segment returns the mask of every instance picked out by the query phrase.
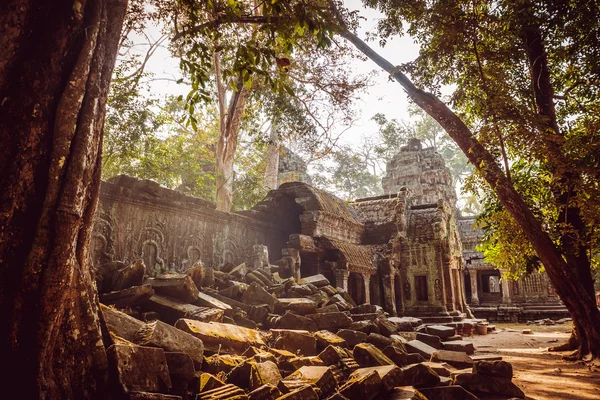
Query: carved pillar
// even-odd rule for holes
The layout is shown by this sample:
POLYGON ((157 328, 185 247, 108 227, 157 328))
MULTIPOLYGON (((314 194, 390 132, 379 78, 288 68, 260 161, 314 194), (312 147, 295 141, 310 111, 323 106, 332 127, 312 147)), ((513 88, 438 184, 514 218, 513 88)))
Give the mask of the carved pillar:
POLYGON ((370 304, 370 275, 366 274, 362 274, 364 286, 364 303, 366 304, 370 304))
POLYGON ((397 316, 396 305, 395 280, 394 275, 388 275, 383 277, 383 292, 384 300, 383 298, 384 310, 393 316, 397 316))
POLYGON ((477 270, 469 270, 471 287, 471 303, 474 304, 479 304, 478 292, 477 277, 477 270))
POLYGON ((508 280, 504 277, 504 270, 500 270, 501 275, 502 279, 500 285, 501 285, 502 297, 502 303, 511 303, 509 284, 508 280))
POLYGON ((348 292, 348 285, 349 271, 344 269, 335 269, 335 279, 336 287, 342 288, 344 291, 348 292))

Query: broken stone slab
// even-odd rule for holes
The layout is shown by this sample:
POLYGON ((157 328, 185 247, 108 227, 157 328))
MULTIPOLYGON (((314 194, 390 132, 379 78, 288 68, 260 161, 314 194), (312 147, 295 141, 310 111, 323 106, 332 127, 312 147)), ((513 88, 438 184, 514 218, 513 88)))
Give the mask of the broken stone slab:
POLYGON ((380 366, 374 367, 360 368, 354 371, 349 377, 349 379, 355 379, 359 377, 363 377, 368 375, 372 373, 373 371, 377 373, 381 379, 382 385, 382 390, 385 392, 389 392, 395 387, 400 385, 402 381, 402 373, 399 367, 392 365, 388 365, 386 366, 380 366))
POLYGON ((473 364, 472 360, 466 353, 446 350, 436 350, 431 356, 430 361, 439 362, 444 362, 449 364, 456 368, 460 369, 467 368, 471 368, 473 364))
POLYGON ((314 333, 314 335, 317 341, 317 350, 321 351, 330 345, 336 346, 344 348, 348 348, 348 344, 344 339, 337 335, 326 330, 322 330, 314 333))
POLYGON ((276 386, 282 378, 277 364, 271 361, 265 361, 263 362, 255 363, 251 366, 249 384, 249 389, 254 390, 264 385, 268 384, 276 386))
POLYGON ((194 304, 199 306, 218 309, 222 310, 226 315, 230 316, 233 314, 233 310, 232 306, 220 300, 215 298, 207 293, 203 292, 198 292, 198 298, 194 302, 194 304))
POLYGON ((191 277, 185 274, 169 273, 159 275, 155 278, 148 279, 145 283, 150 283, 157 294, 175 298, 184 301, 182 302, 193 303, 198 299, 199 292, 191 277))
POLYGON ((215 285, 214 269, 206 266, 201 261, 197 261, 193 266, 185 270, 184 273, 190 276, 194 282, 197 288, 206 287, 211 287, 215 285))
POLYGON ((224 382, 216 377, 212 374, 205 372, 201 372, 198 378, 198 384, 196 387, 198 388, 197 392, 204 392, 208 391, 225 386, 224 382))
POLYGON ((362 367, 369 367, 387 365, 394 365, 394 362, 388 357, 380 350, 373 345, 368 343, 362 343, 355 346, 353 350, 353 356, 357 363, 362 367))
POLYGON ((246 361, 246 358, 238 355, 224 354, 214 354, 208 357, 205 357, 204 362, 202 368, 203 371, 211 374, 216 375, 222 376, 224 374, 228 374, 235 368, 246 361))
POLYGON ((283 314, 288 310, 300 315, 315 314, 317 311, 317 303, 309 299, 303 298, 280 298, 276 304, 275 312, 279 314, 283 314))
POLYGON ((333 374, 331 369, 327 366, 304 366, 285 378, 282 382, 287 386, 302 385, 307 384, 315 386, 320 390, 321 396, 326 396, 333 392, 337 388, 338 383, 333 374))
POLYGON ((182 318, 192 319, 204 322, 209 322, 213 321, 217 322, 221 322, 223 318, 223 310, 214 308, 202 307, 183 302, 177 299, 158 295, 154 295, 148 301, 144 308, 159 313, 163 321, 173 325, 178 320, 182 318))
POLYGON ((406 332, 413 331, 418 325, 419 327, 422 323, 422 319, 413 317, 389 317, 388 320, 393 323, 397 325, 399 329, 397 330, 402 331, 408 331, 406 332), (400 328, 402 327, 407 329, 408 330, 402 329, 400 328), (410 325, 411 329, 407 326, 410 325))
POLYGON ((302 387, 288 393, 278 398, 278 400, 319 400, 319 395, 311 385, 306 385, 302 387))
POLYGON ((229 324, 212 322, 208 323, 187 319, 179 319, 175 325, 177 328, 202 340, 206 349, 215 352, 223 351, 241 354, 250 346, 264 346, 265 344, 259 332, 251 329, 229 324))
POLYGON ((239 299, 247 289, 249 285, 245 283, 236 281, 230 281, 231 285, 219 291, 219 295, 225 296, 232 299, 239 299))
POLYGON ((160 321, 154 321, 150 323, 145 323, 123 313, 102 305, 101 310, 109 330, 115 334, 131 342, 143 345, 147 345, 159 347, 171 352, 182 352, 189 355, 195 363, 196 368, 200 368, 203 361, 204 348, 202 340, 195 337, 172 326, 160 321))
POLYGON ((259 387, 252 391, 248 394, 249 400, 274 400, 282 396, 282 394, 279 389, 274 385, 266 384, 259 387))
POLYGON ((463 387, 455 385, 448 386, 441 386, 428 388, 424 388, 418 389, 427 399, 444 400, 479 400, 479 398, 466 390, 463 387))
POLYGON ((148 392, 152 392, 167 391, 172 386, 164 351, 159 348, 117 344, 110 346, 107 350, 107 354, 109 365, 113 371, 119 390, 123 393, 128 393, 133 391, 148 392))
POLYGON ((428 400, 419 390, 413 387, 409 386, 401 386, 397 387, 388 394, 386 398, 388 400, 428 400))
POLYGON ((296 355, 312 356, 317 354, 316 345, 316 340, 308 331, 302 330, 272 329, 271 332, 275 338, 274 347, 278 349, 290 351, 292 353, 296 355))
POLYGON ((289 311, 282 316, 277 318, 271 322, 271 326, 277 329, 291 329, 312 331, 316 331, 318 328, 317 324, 312 319, 301 316, 289 311))
POLYGON ((336 331, 339 329, 346 328, 353 323, 352 319, 346 314, 342 312, 335 313, 322 313, 310 314, 305 317, 310 318, 317 324, 318 329, 323 330, 332 330, 336 331))
POLYGON ((317 356, 310 356, 306 357, 302 356, 296 356, 292 358, 285 361, 280 362, 279 366, 281 371, 283 375, 288 375, 297 370, 303 367, 324 366, 323 361, 317 356))
POLYGON ((167 363, 168 369, 172 384, 172 392, 178 394, 184 395, 189 385, 195 377, 195 370, 194 363, 190 356, 184 353, 174 352, 165 352, 165 356, 167 363))
POLYGON ((428 334, 420 332, 416 334, 416 340, 423 342, 436 349, 442 349, 443 347, 440 337, 433 335, 428 334))
POLYGON ((330 345, 321 352, 318 356, 323 362, 327 366, 338 365, 342 359, 347 358, 350 356, 346 350, 340 347, 336 346, 330 345))
POLYGON ((387 318, 381 316, 376 319, 375 319, 374 323, 378 326, 379 330, 379 333, 383 335, 388 337, 397 332, 397 327, 394 323, 390 322, 387 318))
MULTIPOLYGON (((382 352, 389 358, 398 366, 402 366, 410 364, 412 360, 409 360, 409 356, 413 356, 406 354, 406 352, 395 346, 387 346, 382 352)), ((422 356, 416 354, 423 360, 422 356)))
POLYGON ((232 384, 227 384, 223 386, 212 390, 211 390, 197 394, 196 400, 226 400, 224 399, 233 400, 247 400, 248 397, 244 391, 240 388, 232 384))
POLYGON ((353 379, 349 379, 343 386, 339 388, 339 392, 344 396, 350 400, 371 400, 377 397, 380 392, 382 383, 379 375, 375 370, 373 372, 365 376, 358 376, 353 379))
POLYGON ((381 315, 377 313, 368 313, 366 314, 351 314, 350 317, 351 317, 353 321, 374 321, 381 315))
POLYGON ((128 266, 118 270, 114 273, 113 278, 112 291, 116 291, 125 289, 141 285, 143 281, 146 267, 141 259, 136 260, 128 266))
POLYGON ((151 285, 145 284, 147 285, 135 286, 124 289, 99 294, 100 302, 106 305, 113 305, 118 308, 133 307, 143 304, 154 295, 154 291, 151 285))
POLYGON ((260 305, 264 304, 268 305, 271 312, 274 312, 278 299, 274 297, 269 293, 262 287, 256 283, 252 283, 248 288, 244 294, 242 295, 241 302, 250 305, 260 305))
POLYGON ((408 353, 416 353, 422 355, 425 359, 429 359, 436 349, 429 345, 425 343, 418 340, 413 340, 406 343, 405 345, 408 353))
POLYGON ((365 332, 358 331, 346 329, 342 329, 337 331, 337 335, 345 340, 350 348, 352 348, 357 344, 365 342, 368 336, 365 332))
POLYGON ((317 287, 321 287, 325 286, 330 285, 329 281, 325 276, 321 274, 316 274, 318 275, 314 275, 306 277, 300 279, 298 283, 301 284, 311 284, 317 287))
POLYGON ((440 382, 440 377, 433 369, 422 363, 417 364, 413 364, 400 368, 401 373, 400 386, 406 386, 411 385, 417 388, 426 387, 430 387, 438 385, 440 382))
POLYGON ((426 327, 426 333, 432 335, 439 336, 441 339, 453 336, 457 333, 456 332, 455 328, 450 327, 441 325, 430 325, 426 327))
POLYGON ((140 392, 131 392, 126 396, 127 400, 182 400, 182 397, 177 395, 172 395, 160 393, 140 392))
POLYGON ((359 331, 366 333, 367 335, 371 333, 380 333, 379 328, 373 321, 356 321, 347 327, 347 329, 359 331))
POLYGON ((470 355, 474 353, 475 351, 474 346, 472 342, 460 340, 455 340, 457 341, 443 342, 443 349, 453 351, 464 352, 470 355))
POLYGON ((470 373, 462 373, 455 376, 453 382, 454 385, 459 385, 476 395, 499 395, 520 398, 524 398, 525 396, 522 390, 509 379, 478 374, 470 373))
POLYGON ((378 307, 375 305, 371 304, 367 304, 365 303, 353 308, 349 310, 351 314, 373 314, 378 313, 378 307))
POLYGON ((473 365, 473 373, 476 374, 484 375, 509 379, 512 379, 513 375, 513 369, 511 364, 505 361, 475 361, 473 365))
POLYGON ((331 297, 330 298, 325 305, 326 306, 333 304, 337 305, 337 306, 340 310, 349 310, 356 306, 355 305, 355 304, 349 302, 339 293, 331 297))
POLYGON ((448 363, 438 362, 427 361, 421 363, 427 366, 433 370, 441 377, 450 377, 451 375, 451 371, 455 371, 456 369, 448 363))
POLYGON ((340 310, 336 304, 331 304, 323 307, 317 308, 317 313, 324 313, 339 312, 340 310))
POLYGON ((385 349, 386 347, 391 346, 394 344, 394 340, 388 337, 379 334, 373 333, 372 333, 367 337, 366 342, 372 344, 381 350, 385 349))
POLYGON ((405 343, 412 340, 416 340, 416 336, 417 332, 398 332, 393 336, 398 336, 403 338, 406 339, 402 342, 405 343))
POLYGON ((230 263, 226 263, 221 269, 221 271, 230 275, 236 279, 241 280, 244 278, 248 271, 248 269, 245 263, 242 263, 236 266, 233 265, 235 264, 230 263))
POLYGON ((326 285, 328 286, 323 286, 318 289, 322 291, 329 297, 333 296, 338 293, 335 287, 334 287, 330 285, 326 285))

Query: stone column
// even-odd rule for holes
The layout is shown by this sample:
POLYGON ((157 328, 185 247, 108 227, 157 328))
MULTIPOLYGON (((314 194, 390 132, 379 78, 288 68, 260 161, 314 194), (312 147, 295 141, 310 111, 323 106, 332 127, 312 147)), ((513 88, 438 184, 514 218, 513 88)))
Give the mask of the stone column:
POLYGON ((478 292, 477 275, 477 270, 469 270, 471 287, 471 303, 474 304, 479 304, 478 292))
POLYGON ((501 277, 501 281, 500 286, 501 284, 502 298, 502 303, 511 303, 510 290, 509 285, 509 281, 504 276, 504 270, 500 270, 501 277))
POLYGON ((344 269, 335 269, 335 281, 336 287, 338 287, 342 289, 347 292, 348 292, 348 285, 349 271, 344 269))
POLYGON ((366 304, 370 304, 370 275, 366 274, 362 274, 364 285, 364 303, 366 304))
POLYGON ((395 280, 395 275, 383 276, 383 297, 384 310, 392 316, 397 316, 396 305, 395 280))

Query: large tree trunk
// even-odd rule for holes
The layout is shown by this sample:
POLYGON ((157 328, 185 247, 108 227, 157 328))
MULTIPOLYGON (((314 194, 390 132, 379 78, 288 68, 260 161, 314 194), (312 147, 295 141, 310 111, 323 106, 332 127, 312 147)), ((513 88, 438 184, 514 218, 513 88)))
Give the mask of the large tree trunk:
POLYGON ((268 145, 266 157, 266 164, 264 178, 264 189, 271 190, 277 189, 278 185, 279 157, 279 148, 280 150, 279 138, 276 119, 274 118, 272 122, 271 129, 270 141, 268 145))
POLYGON ((3 395, 9 398, 88 398, 106 397, 107 365, 105 350, 99 325, 98 304, 89 258, 89 242, 100 182, 100 157, 105 106, 127 0, 57 0, 53 1, 11 0, 0 7, 0 183, 0 357, 5 368, 0 376, 3 395))
POLYGON ((565 261, 564 255, 544 230, 521 196, 514 188, 494 158, 478 141, 463 121, 435 96, 415 87, 411 81, 393 65, 378 54, 352 32, 342 28, 340 34, 356 46, 356 48, 372 60, 401 84, 410 98, 440 124, 452 138, 497 194, 502 204, 520 226, 533 246, 537 254, 546 268, 549 277, 561 299, 573 317, 582 343, 582 356, 600 358, 600 312, 596 306, 594 297, 589 294, 587 282, 581 282, 579 272, 583 267, 573 262, 565 261))

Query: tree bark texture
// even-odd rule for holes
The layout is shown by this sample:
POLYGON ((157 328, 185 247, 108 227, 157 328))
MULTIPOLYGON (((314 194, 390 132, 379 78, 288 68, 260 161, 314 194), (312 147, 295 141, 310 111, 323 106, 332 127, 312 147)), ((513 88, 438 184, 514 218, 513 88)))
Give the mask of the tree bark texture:
POLYGON ((127 0, 10 0, 0 5, 0 185, 0 332, 0 357, 5 367, 0 375, 3 393, 8 398, 91 398, 106 397, 107 361, 99 323, 98 302, 89 259, 89 242, 99 189, 102 134, 108 89, 115 61, 127 0))
POLYGON ((264 178, 264 189, 271 190, 277 189, 278 185, 279 157, 279 149, 280 149, 278 132, 277 127, 277 123, 275 119, 272 120, 270 142, 267 149, 266 160, 266 164, 264 178))
POLYGON ((460 118, 441 101, 437 97, 418 88, 392 64, 378 54, 352 32, 342 29, 339 33, 354 45, 359 50, 392 76, 403 87, 410 98, 440 124, 452 138, 497 194, 502 204, 521 227, 541 260, 557 293, 571 314, 583 343, 581 356, 596 358, 600 357, 600 312, 596 306, 594 297, 589 295, 587 282, 581 281, 578 266, 567 262, 568 258, 553 241, 508 179, 495 159, 481 144, 460 118))

